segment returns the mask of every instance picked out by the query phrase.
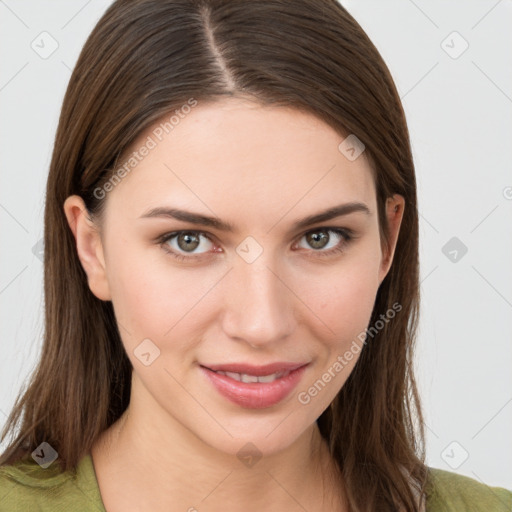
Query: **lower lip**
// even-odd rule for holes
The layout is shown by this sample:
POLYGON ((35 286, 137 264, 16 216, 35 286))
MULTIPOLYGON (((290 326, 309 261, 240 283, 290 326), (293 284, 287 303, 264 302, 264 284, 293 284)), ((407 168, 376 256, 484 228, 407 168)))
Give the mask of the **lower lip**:
POLYGON ((219 374, 205 367, 200 367, 202 371, 219 392, 219 393, 232 402, 242 407, 252 409, 260 409, 270 407, 282 401, 298 384, 305 370, 307 365, 305 365, 291 372, 285 377, 280 378, 268 383, 246 383, 234 380, 229 377, 219 374))

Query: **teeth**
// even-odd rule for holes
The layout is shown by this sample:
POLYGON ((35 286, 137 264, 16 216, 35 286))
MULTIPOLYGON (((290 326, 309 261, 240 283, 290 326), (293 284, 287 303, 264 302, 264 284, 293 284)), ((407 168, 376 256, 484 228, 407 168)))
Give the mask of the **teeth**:
POLYGON ((241 374, 241 381, 245 383, 253 383, 258 382, 258 377, 245 374, 241 374))
POLYGON ((278 372, 270 375, 260 376, 255 376, 251 375, 232 372, 216 371, 216 373, 226 376, 232 379, 240 382, 249 383, 268 383, 272 382, 277 379, 288 375, 291 371, 282 372, 278 372))
POLYGON ((276 379, 278 374, 271 374, 273 375, 263 376, 259 376, 258 378, 258 382, 265 383, 271 382, 275 380, 276 379))

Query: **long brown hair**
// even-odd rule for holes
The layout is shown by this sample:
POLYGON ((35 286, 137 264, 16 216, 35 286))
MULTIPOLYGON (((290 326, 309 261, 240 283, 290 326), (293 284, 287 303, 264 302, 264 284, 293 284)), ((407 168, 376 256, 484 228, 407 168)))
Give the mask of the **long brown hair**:
POLYGON ((405 211, 391 269, 378 290, 370 325, 398 302, 402 307, 400 313, 375 333, 371 342, 365 345, 356 366, 338 395, 317 421, 333 457, 341 469, 352 510, 419 510, 410 483, 423 493, 429 469, 424 464, 424 425, 413 370, 413 354, 419 310, 418 218, 415 173, 405 115, 394 82, 382 58, 361 27, 336 0, 117 0, 109 7, 86 41, 71 77, 63 103, 47 183, 44 223, 44 270, 45 330, 41 358, 25 391, 19 395, 3 431, 2 440, 20 424, 20 428, 0 458, 0 464, 12 464, 46 441, 56 449, 62 470, 74 469, 99 435, 122 415, 129 403, 132 366, 124 350, 111 302, 98 300, 90 290, 62 207, 67 196, 81 194, 91 215, 100 218, 105 203, 95 191, 113 175, 119 158, 146 128, 194 98, 199 104, 236 95, 250 97, 263 105, 290 106, 315 115, 343 135, 355 134, 364 144, 373 167, 382 244, 389 240, 384 201, 396 192, 405 198, 405 211))

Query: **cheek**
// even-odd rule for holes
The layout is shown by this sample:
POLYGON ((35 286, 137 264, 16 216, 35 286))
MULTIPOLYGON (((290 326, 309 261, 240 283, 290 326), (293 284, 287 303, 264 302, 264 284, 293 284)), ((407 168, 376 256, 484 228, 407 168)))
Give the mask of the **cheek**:
POLYGON ((297 398, 300 403, 309 406, 311 417, 318 417, 334 398, 347 380, 359 358, 363 347, 365 331, 368 326, 373 308, 378 287, 375 262, 372 258, 366 258, 362 255, 356 261, 329 270, 325 276, 316 276, 314 289, 310 287, 307 303, 316 315, 310 314, 308 326, 317 326, 312 336, 316 343, 317 364, 309 379, 299 391, 297 398), (313 316, 318 317, 314 321, 313 316))
MULTIPOLYGON (((364 253, 360 252, 343 262, 338 266, 334 266, 326 271, 325 275, 317 276, 314 288, 309 290, 310 301, 314 312, 318 309, 318 316, 327 327, 331 337, 332 344, 340 344, 342 340, 358 335, 367 326, 373 309, 378 287, 378 269, 379 259, 374 257, 372 252, 364 253)), ((311 280, 307 286, 311 287, 311 280)))
POLYGON ((323 299, 324 306, 318 315, 329 328, 327 332, 323 329, 322 347, 319 352, 321 356, 316 377, 328 383, 329 390, 324 393, 325 405, 333 399, 335 395, 341 388, 355 366, 363 348, 364 333, 370 319, 376 293, 375 284, 366 274, 365 278, 357 278, 353 276, 338 279, 323 299))
POLYGON ((358 324, 362 318, 369 316, 375 299, 376 287, 375 280, 369 274, 357 275, 352 273, 348 275, 342 275, 328 280, 329 286, 321 295, 321 310, 329 325, 335 326, 340 324, 347 325, 347 322, 358 324))
POLYGON ((112 250, 111 259, 115 264, 109 264, 109 282, 112 294, 112 300, 123 339, 127 341, 127 348, 133 348, 145 338, 149 338, 161 347, 165 344, 171 346, 173 350, 180 350, 180 345, 195 338, 189 327, 201 324, 196 317, 191 318, 196 308, 200 309, 200 301, 215 284, 218 279, 211 271, 195 268, 181 269, 167 261, 163 249, 132 248, 129 258, 112 250), (186 337, 183 330, 187 325, 189 330, 186 337))

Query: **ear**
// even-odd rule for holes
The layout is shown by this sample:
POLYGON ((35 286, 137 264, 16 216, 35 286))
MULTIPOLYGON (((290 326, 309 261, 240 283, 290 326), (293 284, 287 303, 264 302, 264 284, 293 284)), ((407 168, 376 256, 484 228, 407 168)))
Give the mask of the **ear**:
POLYGON ((76 245, 78 256, 83 268, 87 275, 89 288, 95 296, 101 300, 106 301, 111 300, 110 290, 107 278, 103 247, 98 227, 90 218, 83 199, 77 195, 72 195, 65 200, 63 208, 70 228, 76 240, 76 245))
POLYGON ((389 230, 389 243, 387 249, 384 243, 382 245, 382 257, 379 272, 379 284, 381 284, 390 269, 393 259, 401 223, 402 221, 405 204, 403 196, 396 194, 386 200, 386 213, 389 230))

